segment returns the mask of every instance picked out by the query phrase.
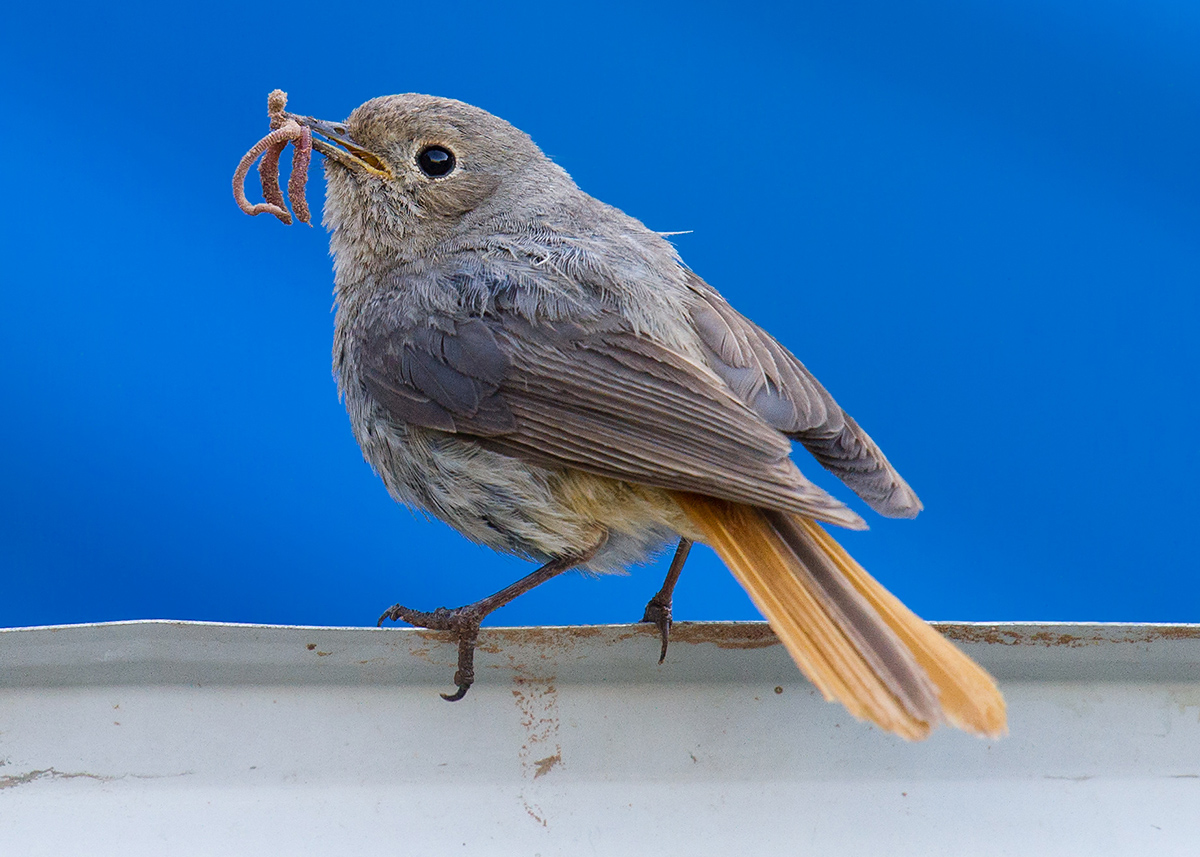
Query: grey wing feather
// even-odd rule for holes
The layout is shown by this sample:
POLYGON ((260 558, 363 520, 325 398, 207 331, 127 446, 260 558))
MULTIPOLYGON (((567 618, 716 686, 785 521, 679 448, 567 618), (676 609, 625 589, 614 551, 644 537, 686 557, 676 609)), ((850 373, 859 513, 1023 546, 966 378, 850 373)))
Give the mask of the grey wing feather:
POLYGON ((425 326, 399 331, 380 324, 368 329, 361 351, 364 382, 373 396, 399 421, 450 432, 469 427, 471 433, 486 436, 514 431, 517 426, 513 415, 496 395, 500 383, 510 367, 507 356, 499 347, 490 329, 477 318, 464 321, 444 323, 437 327, 425 326))
POLYGON ((574 468, 608 477, 794 512, 855 529, 866 526, 859 516, 805 478, 790 460, 790 443, 727 389, 723 381, 703 366, 627 330, 619 318, 611 315, 594 324, 544 323, 535 325, 511 316, 459 320, 438 319, 416 329, 375 325, 360 341, 359 361, 366 390, 397 420, 475 437, 485 447, 545 466, 574 468))
POLYGON ((693 274, 689 281, 698 298, 692 312, 695 328, 711 353, 713 370, 724 379, 737 396, 770 425, 802 443, 819 462, 837 476, 875 510, 888 517, 915 517, 923 507, 916 495, 883 454, 877 445, 835 401, 799 360, 771 336, 732 308, 717 292, 693 274))

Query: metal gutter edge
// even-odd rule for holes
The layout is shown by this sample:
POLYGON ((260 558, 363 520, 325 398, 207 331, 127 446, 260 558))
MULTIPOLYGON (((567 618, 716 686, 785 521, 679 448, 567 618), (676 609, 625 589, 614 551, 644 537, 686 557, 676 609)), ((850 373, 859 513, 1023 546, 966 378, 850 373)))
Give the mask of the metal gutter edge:
POLYGON ((334 628, 147 621, 0 630, 0 855, 338 855, 364 852, 481 855, 726 855, 737 853, 871 855, 1193 855, 1200 833, 1200 626, 1054 623, 945 623, 938 626, 999 679, 1009 705, 1011 734, 995 742, 944 729, 912 745, 854 720, 807 684, 764 623, 677 623, 666 664, 658 665, 655 629, 641 625, 484 629, 477 661, 478 682, 464 701, 448 705, 436 692, 449 689, 457 648, 445 635, 410 629, 334 628))
MULTIPOLYGON (((127 622, 0 629, 0 687, 161 683, 322 683, 445 684, 453 670, 457 648, 446 633, 406 628, 318 627, 142 620, 127 622)), ((799 676, 769 627, 764 622, 679 622, 674 625, 667 663, 658 666, 656 630, 645 624, 554 627, 485 628, 481 635, 477 663, 482 676, 492 669, 520 673, 523 665, 550 666, 560 682, 650 682, 743 681, 754 677, 799 676), (734 654, 762 650, 753 657, 734 654)), ((1200 669, 1200 625, 1103 623, 958 623, 934 624, 1000 680, 1185 681, 1200 669)))

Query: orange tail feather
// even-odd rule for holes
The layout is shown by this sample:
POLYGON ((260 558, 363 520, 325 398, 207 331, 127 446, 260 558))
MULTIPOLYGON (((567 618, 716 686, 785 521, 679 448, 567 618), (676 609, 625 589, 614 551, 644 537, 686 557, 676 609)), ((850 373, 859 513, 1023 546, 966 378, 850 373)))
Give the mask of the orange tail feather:
POLYGON ((922 739, 943 720, 981 736, 996 737, 1006 732, 1004 701, 990 676, 876 582, 818 523, 799 515, 769 511, 692 494, 676 494, 676 500, 707 543, 715 549, 767 619, 801 670, 827 698, 839 700, 853 714, 910 740, 922 739))

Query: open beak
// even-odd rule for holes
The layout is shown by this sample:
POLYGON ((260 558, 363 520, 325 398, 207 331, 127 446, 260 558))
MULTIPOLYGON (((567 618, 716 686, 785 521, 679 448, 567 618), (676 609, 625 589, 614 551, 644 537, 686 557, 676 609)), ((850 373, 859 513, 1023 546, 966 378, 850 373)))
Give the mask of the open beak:
POLYGON ((313 146, 318 152, 352 170, 367 173, 384 178, 392 178, 391 172, 381 160, 368 150, 355 143, 348 135, 348 130, 344 124, 319 120, 312 117, 293 114, 287 115, 313 132, 313 146))

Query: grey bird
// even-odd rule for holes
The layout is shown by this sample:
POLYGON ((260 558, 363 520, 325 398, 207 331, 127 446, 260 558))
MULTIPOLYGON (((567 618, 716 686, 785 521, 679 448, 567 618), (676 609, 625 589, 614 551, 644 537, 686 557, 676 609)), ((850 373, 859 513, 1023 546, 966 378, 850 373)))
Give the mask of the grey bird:
POLYGON ((645 560, 674 540, 679 544, 667 581, 645 612, 659 625, 665 654, 672 590, 692 541, 711 544, 750 595, 802 670, 826 696, 889 731, 917 740, 944 721, 983 737, 1006 731, 1005 704, 991 677, 872 579, 817 522, 863 529, 860 516, 803 476, 790 456, 796 440, 881 515, 913 518, 922 504, 875 444, 789 351, 682 264, 672 244, 634 218, 587 195, 521 131, 484 110, 450 99, 407 93, 368 100, 341 123, 290 114, 324 157, 327 192, 323 222, 331 234, 337 304, 332 364, 362 453, 397 501, 441 519, 478 544, 542 563, 530 576, 471 606, 423 612, 396 605, 383 616, 458 634, 460 652, 456 700, 474 681, 473 654, 480 621, 490 611, 568 568, 610 573, 645 560))

